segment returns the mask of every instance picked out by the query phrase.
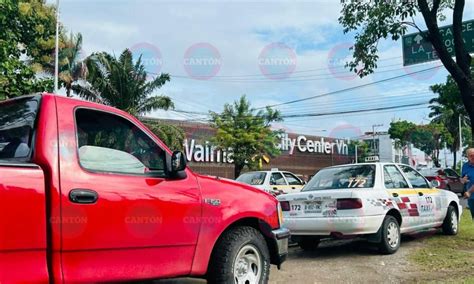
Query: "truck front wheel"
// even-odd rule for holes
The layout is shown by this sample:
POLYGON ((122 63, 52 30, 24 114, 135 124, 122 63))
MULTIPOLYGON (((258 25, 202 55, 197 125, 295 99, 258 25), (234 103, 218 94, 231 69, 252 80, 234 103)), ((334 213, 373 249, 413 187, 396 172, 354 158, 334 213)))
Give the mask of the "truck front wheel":
POLYGON ((266 283, 268 282, 270 267, 270 258, 268 248, 265 240, 260 232, 252 227, 243 226, 232 228, 226 231, 218 241, 211 257, 211 261, 209 266, 208 279, 208 283, 234 283, 239 284, 244 283, 255 284, 266 283))

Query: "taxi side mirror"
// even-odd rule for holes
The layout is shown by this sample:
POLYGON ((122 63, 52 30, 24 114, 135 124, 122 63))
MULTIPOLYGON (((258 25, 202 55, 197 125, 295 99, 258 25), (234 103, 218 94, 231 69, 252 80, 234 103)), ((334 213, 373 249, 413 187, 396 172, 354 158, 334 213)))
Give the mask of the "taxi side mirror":
POLYGON ((440 183, 438 180, 433 180, 429 183, 431 183, 431 186, 436 188, 440 187, 441 184, 440 183))

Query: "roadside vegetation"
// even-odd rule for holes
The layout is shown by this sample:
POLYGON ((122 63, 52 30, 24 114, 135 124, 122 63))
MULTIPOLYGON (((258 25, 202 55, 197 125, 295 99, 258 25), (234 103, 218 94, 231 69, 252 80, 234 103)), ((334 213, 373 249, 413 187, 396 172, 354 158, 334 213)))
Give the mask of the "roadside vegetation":
POLYGON ((460 230, 457 236, 452 237, 448 237, 440 234, 427 238, 423 242, 423 247, 413 251, 410 255, 410 260, 418 266, 419 270, 430 277, 423 280, 429 280, 436 279, 436 281, 446 283, 474 283, 474 224, 468 211, 464 211, 462 217, 460 225, 460 230))

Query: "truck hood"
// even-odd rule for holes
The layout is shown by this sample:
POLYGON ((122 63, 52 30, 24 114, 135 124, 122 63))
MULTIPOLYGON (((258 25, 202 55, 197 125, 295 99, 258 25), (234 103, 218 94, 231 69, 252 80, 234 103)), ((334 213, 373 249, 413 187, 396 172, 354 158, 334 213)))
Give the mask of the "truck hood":
POLYGON ((240 182, 230 179, 220 177, 216 176, 202 175, 196 175, 198 180, 200 184, 206 183, 207 184, 212 184, 217 187, 222 188, 222 190, 237 191, 251 192, 258 195, 268 196, 274 198, 272 195, 257 187, 240 182))

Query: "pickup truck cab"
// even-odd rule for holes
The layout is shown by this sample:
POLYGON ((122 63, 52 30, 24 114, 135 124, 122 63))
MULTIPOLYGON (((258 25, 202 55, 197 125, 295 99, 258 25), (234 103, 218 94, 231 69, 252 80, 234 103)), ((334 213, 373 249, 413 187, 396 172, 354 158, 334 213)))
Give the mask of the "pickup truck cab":
POLYGON ((40 94, 0 102, 0 207, 3 213, 0 219, 0 283, 95 282, 131 281, 179 277, 192 277, 207 278, 210 283, 264 283, 268 281, 270 264, 281 265, 287 254, 289 231, 281 226, 281 211, 276 199, 263 191, 232 181, 195 174, 186 165, 182 152, 172 152, 149 130, 137 119, 122 111, 99 104, 48 94, 40 94))

